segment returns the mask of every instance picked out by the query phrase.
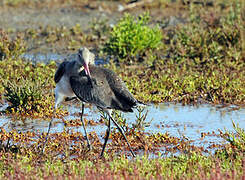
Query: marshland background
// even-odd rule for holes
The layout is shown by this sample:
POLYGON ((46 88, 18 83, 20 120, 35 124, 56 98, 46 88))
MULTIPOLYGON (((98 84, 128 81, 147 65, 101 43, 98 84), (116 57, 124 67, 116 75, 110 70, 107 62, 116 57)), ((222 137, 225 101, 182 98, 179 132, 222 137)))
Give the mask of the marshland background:
POLYGON ((244 178, 245 162, 244 154, 245 148, 245 30, 245 3, 241 0, 191 0, 147 0, 131 1, 113 0, 109 1, 55 0, 1 0, 0 5, 0 149, 0 178, 5 179, 49 179, 53 178, 82 179, 109 179, 113 178, 132 179, 240 179, 244 178), (86 46, 96 54, 96 64, 114 70, 125 82, 136 98, 150 105, 138 108, 131 115, 114 111, 114 116, 123 127, 130 143, 138 156, 134 158, 130 157, 125 141, 114 127, 104 158, 99 158, 107 123, 106 118, 90 105, 86 105, 85 118, 93 148, 88 151, 79 119, 80 107, 79 101, 64 103, 53 117, 54 91, 55 84, 53 78, 57 65, 66 58, 72 58, 80 46, 86 46), (56 119, 44 154, 40 153, 46 135, 48 123, 52 118, 56 119))

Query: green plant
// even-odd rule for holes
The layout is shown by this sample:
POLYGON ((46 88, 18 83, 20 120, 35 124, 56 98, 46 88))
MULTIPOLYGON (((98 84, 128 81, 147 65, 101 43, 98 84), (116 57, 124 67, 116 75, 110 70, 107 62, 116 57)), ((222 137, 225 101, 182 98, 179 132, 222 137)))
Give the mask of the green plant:
POLYGON ((240 158, 240 155, 245 153, 245 131, 242 127, 241 129, 238 124, 236 125, 232 120, 233 127, 235 131, 236 132, 231 132, 227 130, 225 130, 225 132, 220 131, 220 136, 228 142, 228 145, 221 149, 222 150, 217 150, 216 153, 219 157, 224 158, 229 158, 227 157, 234 158, 240 158))
MULTIPOLYGON (((208 11, 204 8, 199 9, 192 5, 190 9, 190 23, 179 27, 175 30, 176 36, 172 39, 168 50, 171 57, 172 57, 177 61, 175 62, 193 61, 194 64, 202 66, 208 66, 215 63, 219 65, 230 61, 228 57, 230 56, 229 52, 233 50, 237 52, 241 50, 243 42, 241 37, 243 29, 242 25, 244 22, 239 15, 241 10, 241 6, 239 2, 233 1, 235 2, 231 2, 230 7, 228 13, 222 13, 218 14, 217 11, 212 10, 208 11)), ((232 59, 236 54, 236 61, 240 61, 242 58, 241 53, 232 54, 232 59)))
POLYGON ((25 42, 24 42, 22 37, 18 36, 14 39, 13 40, 9 37, 7 33, 1 30, 0 31, 0 60, 6 59, 9 58, 13 58, 17 57, 25 52, 26 48, 25 46, 25 42))
POLYGON ((3 0, 3 4, 10 5, 11 6, 15 6, 21 4, 27 3, 27 0, 3 0))
POLYGON ((17 82, 10 83, 10 82, 6 85, 4 85, 5 89, 5 97, 8 102, 12 105, 8 107, 7 111, 11 111, 23 113, 27 113, 31 111, 34 111, 39 112, 41 109, 42 105, 42 101, 44 94, 42 94, 42 90, 43 85, 35 81, 29 81, 22 78, 16 83, 17 82))
POLYGON ((93 35, 97 37, 98 39, 102 38, 104 39, 105 37, 103 36, 107 35, 110 29, 110 26, 108 24, 108 19, 104 19, 98 20, 97 18, 93 20, 92 19, 90 26, 91 30, 93 35))
POLYGON ((144 13, 146 14, 141 15, 135 20, 133 16, 126 13, 123 18, 119 22, 113 29, 110 34, 108 42, 106 42, 104 51, 121 59, 133 60, 138 59, 135 57, 141 57, 146 54, 146 51, 150 51, 158 48, 161 46, 162 34, 160 28, 156 26, 152 28, 148 26, 150 19, 149 13, 144 13))
POLYGON ((144 114, 145 108, 143 107, 139 107, 141 106, 137 107, 136 109, 138 112, 138 114, 136 114, 136 118, 137 118, 135 123, 133 125, 132 124, 133 128, 140 130, 144 130, 146 126, 147 127, 151 125, 150 124, 152 120, 150 122, 146 122, 146 119, 149 111, 147 110, 144 114))
MULTIPOLYGON (((123 117, 122 112, 118 111, 119 110, 114 110, 111 115, 114 120, 116 120, 119 125, 126 131, 128 130, 128 125, 126 121, 126 118, 123 117)), ((106 120, 107 124, 109 119, 109 118, 107 114, 103 111, 100 111, 101 114, 104 120, 106 120)))
MULTIPOLYGON (((55 84, 53 80, 54 73, 57 67, 55 62, 51 61, 49 64, 39 63, 34 64, 30 62, 23 60, 20 55, 25 51, 25 41, 20 37, 15 38, 11 39, 9 33, 1 32, 0 40, 0 47, 4 55, 2 61, 0 61, 0 99, 5 98, 10 104, 9 109, 8 107, 6 113, 11 113, 15 115, 26 116, 39 117, 46 117, 53 116, 53 108, 54 96, 53 91, 55 84)), ((57 110, 57 115, 66 113, 65 111, 57 110)))

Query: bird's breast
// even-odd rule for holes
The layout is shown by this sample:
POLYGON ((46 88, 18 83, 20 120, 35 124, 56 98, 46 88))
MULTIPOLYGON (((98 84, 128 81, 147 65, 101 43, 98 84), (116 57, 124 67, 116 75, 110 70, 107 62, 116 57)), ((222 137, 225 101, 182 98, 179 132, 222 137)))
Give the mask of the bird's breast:
POLYGON ((56 85, 55 91, 56 95, 58 92, 58 94, 62 94, 67 97, 74 97, 75 95, 70 85, 70 82, 68 77, 64 75, 56 85))

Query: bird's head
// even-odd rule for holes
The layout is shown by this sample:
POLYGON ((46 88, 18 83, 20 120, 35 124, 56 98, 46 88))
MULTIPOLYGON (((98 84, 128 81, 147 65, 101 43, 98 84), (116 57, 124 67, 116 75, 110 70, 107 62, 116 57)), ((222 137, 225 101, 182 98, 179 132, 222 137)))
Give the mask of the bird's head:
POLYGON ((91 77, 89 69, 89 64, 94 64, 95 55, 89 51, 86 47, 83 47, 79 49, 78 52, 78 59, 79 61, 83 66, 85 70, 87 76, 88 75, 90 77, 91 77))

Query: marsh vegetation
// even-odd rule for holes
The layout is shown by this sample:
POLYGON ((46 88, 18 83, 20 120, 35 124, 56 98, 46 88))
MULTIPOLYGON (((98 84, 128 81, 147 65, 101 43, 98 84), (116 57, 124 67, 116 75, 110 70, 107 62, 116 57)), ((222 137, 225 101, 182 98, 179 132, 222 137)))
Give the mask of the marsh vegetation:
MULTIPOLYGON (((5 23, 0 30, 0 104, 9 106, 0 112, 0 117, 10 117, 10 121, 20 121, 26 118, 33 119, 50 120, 53 116, 54 97, 53 92, 55 85, 53 78, 58 64, 51 59, 48 63, 34 62, 24 59, 23 54, 31 54, 38 50, 47 53, 56 52, 62 54, 73 54, 80 46, 88 46, 98 57, 109 61, 105 66, 115 71, 123 80, 136 98, 146 103, 162 103, 171 102, 180 103, 184 105, 206 103, 225 106, 234 105, 238 108, 245 108, 245 3, 241 0, 227 1, 223 0, 211 1, 172 1, 162 0, 129 2, 119 1, 60 1, 54 2, 46 0, 42 1, 18 0, 3 0, 1 5, 2 13, 13 9, 26 11, 37 12, 46 8, 48 12, 59 9, 58 19, 61 13, 66 13, 82 11, 92 15, 103 12, 107 16, 89 21, 85 25, 81 23, 69 22, 48 25, 32 24, 25 28, 20 24, 10 27, 5 23)), ((245 166, 245 135, 244 128, 233 124, 234 128, 233 132, 227 130, 216 132, 218 136, 224 139, 226 143, 219 145, 214 145, 214 149, 211 153, 206 149, 192 145, 187 139, 172 136, 167 133, 146 133, 144 129, 147 125, 147 113, 142 109, 138 109, 135 123, 130 125, 121 113, 115 112, 114 115, 125 130, 128 138, 133 147, 134 151, 144 153, 135 159, 129 158, 126 144, 120 134, 114 129, 109 139, 113 139, 103 160, 98 158, 101 146, 99 135, 95 131, 89 134, 95 148, 88 152, 83 134, 79 132, 67 131, 52 133, 44 155, 40 152, 46 133, 30 130, 24 132, 0 128, 0 178, 36 179, 43 178, 99 178, 149 179, 153 178, 190 179, 240 179, 244 178, 245 166), (163 147, 171 154, 167 156, 159 151, 163 147), (150 154, 154 154, 154 158, 150 158, 150 154)), ((57 109, 56 118, 61 119, 69 114, 66 108, 57 109)), ((107 123, 106 117, 94 120, 85 120, 88 125, 107 123)), ((81 126, 79 120, 63 122, 68 126, 81 126)), ((44 23, 51 21, 47 18, 44 23)))

